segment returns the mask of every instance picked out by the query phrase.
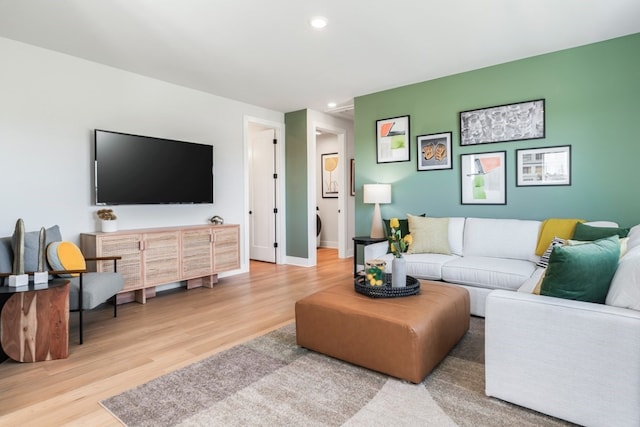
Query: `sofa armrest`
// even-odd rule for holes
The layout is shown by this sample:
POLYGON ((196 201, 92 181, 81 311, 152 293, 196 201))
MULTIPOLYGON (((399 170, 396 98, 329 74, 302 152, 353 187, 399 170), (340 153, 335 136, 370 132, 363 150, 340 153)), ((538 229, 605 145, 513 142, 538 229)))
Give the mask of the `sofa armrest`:
POLYGON ((497 290, 491 292, 487 298, 485 324, 486 394, 557 417, 587 426, 640 426, 640 330, 640 312, 621 308, 517 292, 497 290))
POLYGON ((364 258, 366 262, 366 260, 375 259, 382 256, 386 254, 389 245, 387 241, 382 241, 384 242, 380 242, 368 245, 364 247, 364 258))

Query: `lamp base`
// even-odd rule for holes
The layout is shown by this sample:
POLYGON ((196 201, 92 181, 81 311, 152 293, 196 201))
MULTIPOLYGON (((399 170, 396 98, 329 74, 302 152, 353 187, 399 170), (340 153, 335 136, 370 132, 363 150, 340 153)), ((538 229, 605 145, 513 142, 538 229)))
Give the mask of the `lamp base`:
POLYGON ((371 238, 385 238, 385 233, 384 231, 382 218, 379 203, 375 203, 374 212, 372 220, 372 225, 370 235, 371 238))

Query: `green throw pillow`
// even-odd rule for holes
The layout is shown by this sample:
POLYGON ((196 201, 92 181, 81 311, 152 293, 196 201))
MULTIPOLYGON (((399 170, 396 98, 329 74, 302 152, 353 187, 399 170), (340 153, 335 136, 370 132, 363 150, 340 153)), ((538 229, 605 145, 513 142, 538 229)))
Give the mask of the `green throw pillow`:
POLYGON ((541 286, 540 294, 555 297, 604 304, 613 277, 617 268, 620 250, 619 239, 616 235, 577 246, 560 246, 554 247, 551 253, 546 273, 541 286))
POLYGON ((607 227, 595 227, 583 224, 584 223, 577 223, 573 235, 572 240, 587 241, 592 241, 605 238, 611 236, 616 235, 621 238, 627 237, 630 230, 629 228, 607 227))

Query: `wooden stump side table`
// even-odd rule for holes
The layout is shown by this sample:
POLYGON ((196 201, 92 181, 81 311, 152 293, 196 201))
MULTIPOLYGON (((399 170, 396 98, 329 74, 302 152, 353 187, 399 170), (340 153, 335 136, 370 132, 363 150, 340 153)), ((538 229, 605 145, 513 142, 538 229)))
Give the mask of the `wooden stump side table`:
POLYGON ((10 294, 2 307, 0 315, 0 342, 5 355, 16 361, 23 362, 33 362, 68 358, 69 348, 69 280, 55 280, 41 288, 35 287, 30 283, 26 289, 14 288, 10 290, 5 288, 3 293, 10 294))

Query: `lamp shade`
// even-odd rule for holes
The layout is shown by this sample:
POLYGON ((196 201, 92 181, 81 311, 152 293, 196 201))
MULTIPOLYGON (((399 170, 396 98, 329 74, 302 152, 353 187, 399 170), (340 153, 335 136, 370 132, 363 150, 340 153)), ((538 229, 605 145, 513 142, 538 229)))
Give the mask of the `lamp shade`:
POLYGON ((363 184, 363 201, 365 204, 386 203, 391 203, 391 184, 363 184))

